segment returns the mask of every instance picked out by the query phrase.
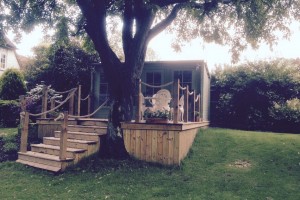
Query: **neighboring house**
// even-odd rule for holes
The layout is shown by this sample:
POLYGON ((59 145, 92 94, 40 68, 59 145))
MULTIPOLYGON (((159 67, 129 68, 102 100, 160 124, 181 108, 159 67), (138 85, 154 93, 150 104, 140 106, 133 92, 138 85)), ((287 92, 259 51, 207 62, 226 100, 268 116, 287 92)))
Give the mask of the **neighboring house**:
MULTIPOLYGON (((200 117, 205 120, 209 122, 210 82, 210 75, 206 63, 200 60, 195 60, 193 61, 163 61, 145 62, 144 69, 141 78, 143 82, 153 85, 162 85, 169 82, 173 81, 176 79, 180 79, 180 82, 183 87, 189 84, 190 91, 195 90, 196 94, 201 94, 201 105, 200 103, 201 110, 200 117)), ((95 65, 95 71, 93 75, 92 82, 93 108, 96 109, 108 96, 108 85, 103 73, 103 69, 101 64, 95 65)), ((142 92, 144 96, 151 96, 157 92, 160 88, 153 88, 142 86, 142 92)), ((96 117, 104 118, 107 117, 108 108, 107 110, 101 110, 97 113, 96 117)), ((172 85, 165 88, 172 92, 172 85)))
POLYGON ((6 69, 11 68, 15 68, 20 69, 20 65, 17 58, 16 51, 16 46, 5 36, 1 37, 0 35, 0 76, 6 69))

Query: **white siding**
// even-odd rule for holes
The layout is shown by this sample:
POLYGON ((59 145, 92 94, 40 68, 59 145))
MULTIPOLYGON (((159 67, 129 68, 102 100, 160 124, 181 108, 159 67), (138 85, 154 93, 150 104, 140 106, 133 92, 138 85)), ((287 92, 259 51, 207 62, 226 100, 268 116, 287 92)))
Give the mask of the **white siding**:
POLYGON ((13 50, 2 48, 0 46, 0 57, 4 54, 6 58, 6 64, 4 69, 2 68, 0 68, 0 77, 3 72, 4 71, 9 68, 15 68, 20 69, 20 68, 16 55, 15 51, 13 50))

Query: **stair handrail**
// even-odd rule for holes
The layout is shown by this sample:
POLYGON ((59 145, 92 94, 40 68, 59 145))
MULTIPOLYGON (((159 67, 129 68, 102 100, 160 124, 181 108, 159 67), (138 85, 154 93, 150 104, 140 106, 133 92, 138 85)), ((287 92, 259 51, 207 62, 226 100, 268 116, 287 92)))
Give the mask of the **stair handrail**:
POLYGON ((76 118, 88 118, 92 116, 96 113, 102 108, 106 105, 109 100, 109 98, 107 98, 106 101, 103 102, 98 108, 94 110, 94 112, 87 115, 81 115, 83 116, 77 115, 69 115, 69 117, 76 118))
POLYGON ((73 96, 74 96, 74 93, 77 89, 78 88, 75 88, 76 90, 72 89, 74 90, 70 93, 69 93, 67 98, 57 106, 56 107, 52 109, 41 113, 35 114, 31 113, 26 110, 26 100, 24 95, 20 96, 20 106, 21 108, 20 117, 21 137, 20 152, 27 152, 28 137, 29 121, 29 117, 32 116, 36 117, 41 116, 45 114, 47 114, 55 110, 60 107, 65 103, 73 96))

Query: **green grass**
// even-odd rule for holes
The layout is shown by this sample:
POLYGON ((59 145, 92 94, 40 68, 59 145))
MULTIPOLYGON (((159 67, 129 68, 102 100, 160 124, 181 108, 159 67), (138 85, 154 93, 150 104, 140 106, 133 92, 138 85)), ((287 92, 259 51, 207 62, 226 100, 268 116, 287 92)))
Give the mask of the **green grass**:
POLYGON ((176 199, 180 200, 191 199, 255 199, 264 199, 269 200, 274 199, 300 199, 300 135, 251 132, 223 129, 208 129, 199 133, 188 156, 180 167, 165 167, 132 160, 114 161, 91 158, 63 174, 55 175, 39 170, 23 166, 13 162, 0 163, 0 199, 6 199, 134 199, 138 200, 143 199, 176 199), (251 165, 244 168, 237 168, 235 164, 238 160, 247 162, 251 165))
POLYGON ((0 128, 0 136, 4 136, 9 135, 16 134, 18 130, 16 129, 18 128, 0 128))

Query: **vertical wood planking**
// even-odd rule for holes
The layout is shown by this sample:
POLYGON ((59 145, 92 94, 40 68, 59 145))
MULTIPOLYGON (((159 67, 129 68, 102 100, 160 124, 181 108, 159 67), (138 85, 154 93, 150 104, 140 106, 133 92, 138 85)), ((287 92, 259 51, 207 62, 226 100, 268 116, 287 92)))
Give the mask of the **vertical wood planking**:
POLYGON ((168 157, 169 159, 168 151, 169 153, 168 148, 169 150, 168 144, 169 146, 168 141, 168 131, 164 131, 163 134, 163 164, 168 164, 168 157))
POLYGON ((158 131, 157 138, 157 162, 162 163, 163 163, 163 131, 158 131))
POLYGON ((177 131, 175 132, 174 130, 174 150, 173 154, 174 160, 174 164, 179 164, 180 162, 180 145, 179 132, 177 131))
POLYGON ((172 165, 174 162, 174 131, 169 131, 168 134, 168 163, 167 161, 168 165, 172 165))
POLYGON ((136 136, 135 152, 135 156, 138 158, 141 158, 141 137, 140 130, 135 130, 136 136))
POLYGON ((123 131, 124 142, 126 150, 129 154, 131 154, 130 150, 131 151, 130 145, 131 139, 130 134, 131 130, 127 129, 123 130, 124 132, 123 131))
POLYGON ((147 138, 146 140, 147 136, 147 132, 148 131, 145 130, 141 131, 141 138, 140 136, 141 140, 141 158, 142 160, 146 160, 146 150, 147 138))
POLYGON ((146 137, 146 161, 148 162, 152 160, 152 152, 151 147, 152 149, 152 144, 153 130, 147 130, 146 137))
POLYGON ((157 145, 158 141, 157 139, 158 135, 156 130, 152 130, 152 134, 151 132, 152 137, 150 138, 152 138, 151 147, 151 153, 152 159, 151 157, 152 162, 158 162, 157 153, 157 145))
POLYGON ((131 150, 130 151, 133 157, 134 156, 135 158, 136 154, 135 152, 136 140, 136 131, 135 130, 131 130, 131 135, 130 133, 131 137, 131 150))

